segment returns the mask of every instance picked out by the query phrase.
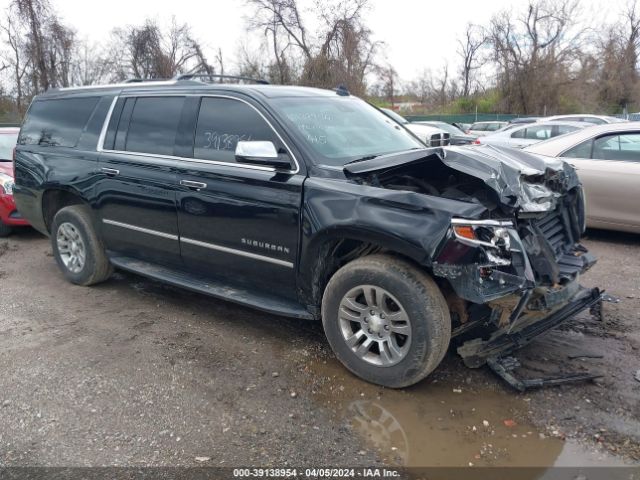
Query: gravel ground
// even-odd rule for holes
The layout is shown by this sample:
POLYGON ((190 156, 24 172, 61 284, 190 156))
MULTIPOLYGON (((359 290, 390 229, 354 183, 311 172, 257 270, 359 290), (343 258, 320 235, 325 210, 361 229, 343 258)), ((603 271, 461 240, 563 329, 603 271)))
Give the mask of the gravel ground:
MULTIPOLYGON (((406 462, 394 440, 365 435, 349 412, 356 400, 385 398, 387 410, 400 407, 397 417, 413 453, 411 464, 466 464, 488 456, 487 438, 475 439, 475 421, 496 439, 515 437, 510 425, 492 427, 511 417, 523 426, 519 436, 546 441, 550 466, 563 456, 563 441, 571 442, 572 449, 611 454, 627 461, 640 460, 640 382, 633 378, 639 369, 640 236, 591 232, 585 244, 601 259, 582 283, 602 286, 622 302, 605 306, 603 323, 585 313, 575 321, 533 343, 518 356, 533 374, 592 369, 605 375, 597 382, 536 391, 520 395, 510 390, 485 369, 469 370, 451 353, 434 375, 417 387, 395 393, 362 383, 337 366, 318 324, 280 318, 156 283, 131 274, 117 273, 110 281, 90 289, 65 283, 54 262, 47 239, 29 230, 0 241, 0 371, 0 465, 100 466, 105 465, 219 465, 226 466, 373 465, 406 462), (427 438, 435 439, 443 432, 441 442, 467 441, 469 449, 457 456, 419 455, 415 445, 427 438), (599 358, 568 360, 567 355, 577 352, 603 355, 599 358), (445 417, 452 423, 438 430, 431 425, 445 417), (424 413, 428 402, 447 407, 424 413)), ((510 453, 490 454, 494 465, 507 465, 530 457, 528 450, 541 448, 540 444, 513 442, 510 453)), ((368 420, 369 427, 385 424, 368 420)))

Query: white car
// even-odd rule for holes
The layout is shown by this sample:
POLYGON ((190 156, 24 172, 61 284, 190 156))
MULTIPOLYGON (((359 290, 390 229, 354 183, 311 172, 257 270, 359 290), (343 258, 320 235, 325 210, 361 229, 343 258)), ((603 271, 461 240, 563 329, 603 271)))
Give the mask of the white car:
POLYGON ((385 108, 380 109, 390 118, 409 130, 428 146, 433 147, 450 145, 450 134, 443 130, 432 126, 416 123, 412 123, 392 110, 385 108))
POLYGON ((558 115, 544 118, 539 121, 561 121, 580 122, 584 122, 596 125, 626 122, 626 120, 615 117, 607 116, 603 115, 581 114, 570 114, 566 115, 558 115))
POLYGON ((524 151, 551 157, 560 157, 575 167, 584 189, 586 200, 586 224, 590 227, 640 233, 640 163, 640 122, 625 122, 596 125, 528 147, 524 151))
POLYGON ((479 137, 474 143, 516 148, 523 148, 548 139, 584 128, 590 124, 583 122, 534 122, 536 123, 523 124, 509 129, 505 129, 486 136, 479 137))

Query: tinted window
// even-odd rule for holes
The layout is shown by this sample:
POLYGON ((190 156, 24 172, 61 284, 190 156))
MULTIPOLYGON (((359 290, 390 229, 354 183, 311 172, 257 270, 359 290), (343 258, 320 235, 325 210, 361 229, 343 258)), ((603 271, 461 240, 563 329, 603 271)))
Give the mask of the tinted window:
POLYGON ((525 138, 526 128, 523 128, 516 131, 511 134, 511 138, 525 138))
POLYGON ((557 128, 557 133, 554 132, 555 134, 551 136, 561 135, 578 130, 578 127, 574 126, 566 125, 558 125, 557 128))
POLYGON ((588 140, 568 150, 560 156, 571 158, 580 158, 587 159, 591 157, 592 140, 588 140))
POLYGON ((581 120, 588 123, 593 124, 599 125, 607 123, 605 120, 599 118, 589 117, 582 117, 581 120))
POLYGON ((255 109, 240 101, 221 98, 203 98, 198 116, 194 147, 194 158, 230 162, 235 162, 235 151, 238 141, 271 141, 278 148, 279 144, 273 131, 255 109))
POLYGON ((485 131, 487 128, 487 124, 483 124, 479 123, 477 124, 473 124, 470 128, 470 130, 477 131, 485 131))
POLYGON ((184 101, 184 97, 142 97, 135 100, 127 134, 125 147, 126 151, 166 155, 173 155, 175 140, 178 126, 184 101))
POLYGON ((31 106, 24 124, 21 130, 18 144, 31 145, 75 147, 86 124, 100 97, 84 97, 82 98, 71 98, 52 100, 43 100, 35 101, 31 106))
POLYGON ((640 134, 632 133, 627 134, 613 135, 597 138, 594 142, 592 158, 597 159, 611 160, 634 161, 640 161, 640 134))
POLYGON ((488 123, 490 124, 486 124, 486 130, 491 131, 495 131, 500 129, 504 125, 501 123, 488 123))
POLYGON ((552 127, 550 126, 533 126, 531 127, 527 127, 525 131, 525 137, 523 138, 538 140, 542 140, 547 139, 551 137, 551 133, 552 127))

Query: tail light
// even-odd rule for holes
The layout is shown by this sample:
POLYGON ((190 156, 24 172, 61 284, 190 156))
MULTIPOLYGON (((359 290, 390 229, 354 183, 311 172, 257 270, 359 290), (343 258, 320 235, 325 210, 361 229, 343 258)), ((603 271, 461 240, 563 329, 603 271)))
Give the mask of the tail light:
POLYGON ((478 145, 482 144, 481 143, 479 138, 476 138, 473 142, 473 144, 478 145))

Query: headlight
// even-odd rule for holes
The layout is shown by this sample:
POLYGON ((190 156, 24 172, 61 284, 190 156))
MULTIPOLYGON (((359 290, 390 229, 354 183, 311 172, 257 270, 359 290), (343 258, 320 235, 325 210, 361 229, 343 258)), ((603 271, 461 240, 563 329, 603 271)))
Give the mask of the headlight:
POLYGON ((516 235, 512 221, 485 220, 477 221, 462 219, 452 219, 452 229, 455 237, 458 242, 476 248, 480 247, 489 262, 495 265, 511 265, 511 257, 512 235, 516 235))
POLYGON ((2 173, 0 173, 0 186, 1 190, 3 190, 5 194, 11 195, 13 194, 14 180, 12 177, 6 174, 2 173))
POLYGON ((498 249, 510 250, 511 246, 511 239, 509 229, 513 229, 513 223, 509 221, 499 221, 493 220, 475 221, 453 218, 452 223, 453 231, 456 237, 460 242, 473 246, 483 246, 498 249))

